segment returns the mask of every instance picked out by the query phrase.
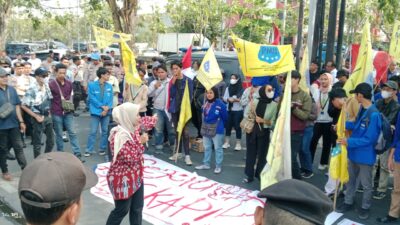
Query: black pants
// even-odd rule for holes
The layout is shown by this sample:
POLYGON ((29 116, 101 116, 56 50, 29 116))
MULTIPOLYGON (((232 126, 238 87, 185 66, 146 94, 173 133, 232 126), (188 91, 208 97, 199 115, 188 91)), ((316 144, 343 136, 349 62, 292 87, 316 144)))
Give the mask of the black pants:
POLYGON ((191 104, 192 117, 191 120, 194 126, 196 127, 198 135, 198 136, 202 135, 200 133, 201 129, 202 119, 201 109, 200 108, 200 113, 196 106, 194 100, 191 104))
POLYGON ((45 153, 51 152, 54 146, 55 137, 53 129, 53 125, 51 117, 48 116, 47 115, 42 123, 38 123, 35 119, 32 119, 32 130, 33 128, 32 139, 33 144, 34 158, 35 158, 40 155, 41 151, 41 140, 43 132, 46 136, 46 140, 45 153))
POLYGON ((299 164, 297 158, 298 155, 302 147, 303 137, 304 136, 303 133, 297 132, 292 132, 291 135, 291 158, 292 164, 291 162, 292 168, 292 178, 295 179, 301 179, 299 164))
POLYGON ((106 225, 119 225, 123 219, 128 213, 129 211, 129 217, 130 225, 141 225, 142 223, 142 214, 144 203, 144 184, 142 184, 140 188, 128 199, 124 200, 115 200, 115 208, 110 214, 107 220, 106 225))
POLYGON ((14 150, 17 161, 21 168, 21 170, 25 168, 27 164, 23 150, 22 143, 22 141, 19 128, 12 128, 10 129, 4 129, 0 130, 0 166, 3 174, 4 173, 8 173, 7 156, 8 151, 9 147, 9 143, 11 143, 11 145, 14 150))
MULTIPOLYGON (((181 153, 182 151, 182 146, 184 149, 185 155, 190 155, 189 146, 189 132, 187 123, 183 129, 181 137, 181 143, 179 143, 179 148, 178 152, 181 153)), ((172 113, 172 122, 175 130, 177 128, 179 120, 179 116, 180 112, 176 112, 178 113, 172 113)), ((177 132, 176 142, 175 140, 176 145, 178 145, 178 134, 177 132)), ((176 150, 177 149, 174 149, 174 153, 176 150)))
POLYGON ((249 180, 255 179, 253 177, 259 178, 260 174, 264 167, 266 163, 266 158, 269 146, 269 142, 270 130, 265 128, 263 134, 260 136, 254 137, 253 134, 246 134, 246 146, 247 150, 246 153, 246 157, 245 174, 249 180), (256 164, 256 169, 254 168, 256 164), (257 165, 256 163, 257 160, 257 165))
POLYGON ((230 137, 231 135, 232 128, 234 128, 236 132, 236 139, 238 139, 240 140, 242 136, 242 131, 240 125, 241 120, 242 122, 243 116, 243 110, 239 111, 228 111, 228 119, 226 127, 226 136, 230 137))
POLYGON ((323 139, 323 145, 321 157, 320 162, 321 165, 328 165, 329 161, 330 152, 332 145, 332 141, 334 138, 331 130, 332 124, 333 123, 315 123, 313 132, 313 136, 311 140, 310 149, 312 157, 312 161, 314 161, 314 158, 319 139, 320 139, 322 135, 323 139))

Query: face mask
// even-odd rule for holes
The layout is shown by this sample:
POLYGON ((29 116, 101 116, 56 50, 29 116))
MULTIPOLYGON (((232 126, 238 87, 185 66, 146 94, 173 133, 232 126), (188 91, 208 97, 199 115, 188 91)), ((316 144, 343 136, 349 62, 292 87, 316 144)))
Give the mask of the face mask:
POLYGON ((270 91, 272 92, 268 92, 267 91, 266 96, 271 99, 274 97, 274 91, 270 91))
POLYGON ((382 91, 381 94, 382 98, 387 99, 387 98, 391 97, 392 93, 387 91, 382 91))
POLYGON ((230 79, 230 84, 234 85, 235 84, 239 81, 235 79, 230 79))

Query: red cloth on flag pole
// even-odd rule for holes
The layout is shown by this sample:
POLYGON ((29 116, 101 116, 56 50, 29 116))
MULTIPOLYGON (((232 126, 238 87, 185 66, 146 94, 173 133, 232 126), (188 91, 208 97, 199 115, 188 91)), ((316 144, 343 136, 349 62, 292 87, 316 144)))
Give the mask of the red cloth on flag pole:
POLYGON ((182 73, 186 76, 193 80, 194 78, 194 74, 191 68, 192 60, 192 45, 190 45, 184 56, 182 60, 182 73))
POLYGON ((273 25, 274 35, 274 39, 272 43, 270 44, 275 45, 279 45, 280 43, 281 36, 280 33, 279 29, 274 23, 273 25))
POLYGON ((373 60, 373 64, 376 70, 376 81, 380 83, 385 83, 387 80, 387 72, 389 65, 390 64, 392 60, 390 56, 387 52, 382 51, 378 51, 375 56, 373 60))
POLYGON ((360 45, 361 44, 352 44, 351 47, 351 71, 352 73, 354 69, 357 61, 360 45))

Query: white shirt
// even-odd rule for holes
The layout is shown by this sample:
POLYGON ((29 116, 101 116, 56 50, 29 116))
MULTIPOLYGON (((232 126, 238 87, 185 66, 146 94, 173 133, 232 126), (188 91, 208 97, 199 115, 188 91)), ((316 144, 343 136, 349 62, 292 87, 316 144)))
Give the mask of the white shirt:
POLYGON ((42 63, 40 59, 36 58, 34 59, 29 59, 28 62, 31 63, 32 67, 32 69, 33 71, 40 67, 42 63))

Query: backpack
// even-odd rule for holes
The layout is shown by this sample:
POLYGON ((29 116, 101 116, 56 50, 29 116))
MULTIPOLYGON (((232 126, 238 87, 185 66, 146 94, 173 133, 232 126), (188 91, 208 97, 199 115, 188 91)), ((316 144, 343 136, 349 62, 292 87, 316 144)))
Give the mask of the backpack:
POLYGON ((377 142, 375 146, 375 150, 376 154, 382 154, 387 151, 390 147, 392 143, 393 139, 393 134, 392 132, 390 123, 384 115, 377 110, 368 110, 366 120, 367 118, 367 127, 368 125, 369 119, 372 113, 374 112, 378 112, 379 114, 380 120, 379 120, 381 127, 380 133, 377 142))

